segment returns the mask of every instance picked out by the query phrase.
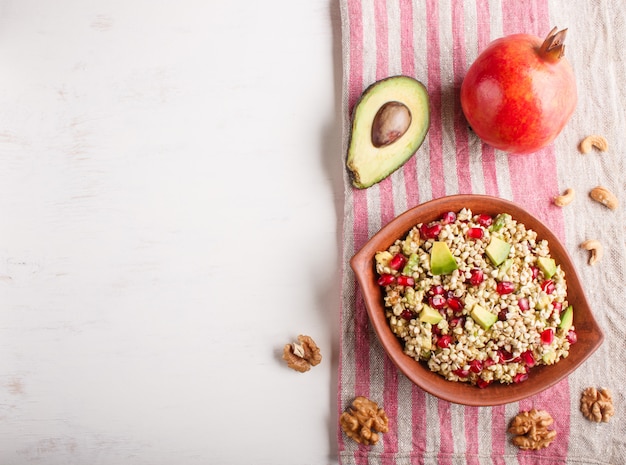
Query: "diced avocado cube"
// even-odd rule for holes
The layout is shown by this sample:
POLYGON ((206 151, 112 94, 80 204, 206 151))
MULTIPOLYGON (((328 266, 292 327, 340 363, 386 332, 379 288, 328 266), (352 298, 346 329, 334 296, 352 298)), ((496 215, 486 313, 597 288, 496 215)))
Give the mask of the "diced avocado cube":
POLYGON ((562 313, 560 316, 561 321, 559 327, 565 334, 569 331, 573 324, 573 308, 570 304, 562 313))
POLYGON ((421 322, 430 323, 431 325, 435 325, 439 323, 444 317, 435 309, 425 304, 419 316, 419 321, 421 322))
POLYGON ((419 257, 416 253, 412 253, 409 257, 402 271, 402 274, 409 276, 413 275, 414 268, 416 268, 419 264, 419 257))
POLYGON ((497 215, 494 221, 490 227, 490 231, 496 232, 500 230, 505 226, 508 221, 512 219, 511 215, 507 213, 502 213, 497 215))
POLYGON ((556 272, 556 264, 554 259, 546 257, 537 257, 537 264, 538 268, 542 271, 546 279, 550 279, 556 272))
POLYGON ((505 277, 511 268, 513 264, 513 260, 512 258, 508 258, 499 266, 498 271, 498 280, 504 280, 505 277))
POLYGON ((504 262, 508 257, 510 251, 511 245, 505 241, 492 235, 489 245, 486 247, 485 252, 495 267, 504 262))
POLYGON ((430 351, 432 348, 432 337, 429 335, 426 335, 422 336, 422 343, 421 347, 423 351, 424 350, 430 351))
POLYGON ((474 321, 480 325, 484 330, 488 330, 497 320, 497 316, 478 304, 475 304, 472 309, 470 315, 474 321))
POLYGON ((441 275, 448 274, 457 269, 458 266, 456 261, 446 243, 441 241, 435 241, 431 247, 430 256, 430 261, 431 273, 434 275, 441 275))

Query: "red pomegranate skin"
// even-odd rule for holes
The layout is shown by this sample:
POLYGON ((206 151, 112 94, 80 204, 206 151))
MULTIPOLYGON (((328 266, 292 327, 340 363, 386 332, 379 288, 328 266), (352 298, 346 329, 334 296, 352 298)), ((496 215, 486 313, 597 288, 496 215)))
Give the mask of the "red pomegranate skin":
POLYGON ((541 51, 543 40, 535 36, 526 34, 514 34, 493 41, 478 57, 470 67, 462 83, 460 99, 463 111, 472 130, 486 143, 500 150, 515 154, 523 154, 535 152, 551 143, 562 130, 574 112, 577 102, 577 93, 575 76, 569 62, 563 57, 541 51))

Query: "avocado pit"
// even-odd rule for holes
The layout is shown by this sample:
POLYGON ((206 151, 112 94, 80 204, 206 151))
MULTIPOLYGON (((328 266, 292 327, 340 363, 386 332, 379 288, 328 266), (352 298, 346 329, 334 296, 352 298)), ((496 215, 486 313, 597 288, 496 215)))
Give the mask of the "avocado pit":
POLYGON ((403 103, 395 101, 390 101, 381 106, 374 118, 372 126, 372 144, 377 148, 383 147, 391 144, 405 134, 409 127, 412 119, 410 110, 403 103))

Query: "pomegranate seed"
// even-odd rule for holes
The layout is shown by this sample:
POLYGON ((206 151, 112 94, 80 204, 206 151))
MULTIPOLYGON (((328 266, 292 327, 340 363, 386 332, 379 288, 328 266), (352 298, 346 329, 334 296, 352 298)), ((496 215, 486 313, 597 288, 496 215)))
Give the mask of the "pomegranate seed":
POLYGON ((443 214, 441 219, 442 223, 446 224, 450 224, 455 222, 457 217, 456 213, 452 211, 450 211, 443 214))
POLYGON ((502 281, 497 284, 496 289, 497 293, 501 295, 509 294, 515 291, 515 287, 514 283, 506 281, 502 281))
POLYGON ((519 361, 519 357, 515 358, 513 358, 512 354, 504 349, 500 349, 497 351, 499 359, 499 363, 505 363, 519 361))
POLYGON ((394 269, 395 270, 399 270, 404 267, 407 261, 407 259, 403 254, 399 253, 395 255, 394 255, 390 261, 389 264, 390 268, 394 269))
POLYGON ((475 359, 476 360, 472 360, 469 364, 469 370, 472 372, 477 374, 481 372, 483 368, 483 364, 482 361, 475 359))
POLYGON ((483 363, 483 369, 487 369, 487 368, 496 364, 496 362, 494 359, 490 358, 488 359, 486 359, 483 363))
POLYGON ((450 327, 463 326, 465 321, 463 317, 455 317, 450 320, 449 325, 450 327))
POLYGON ((478 224, 479 224, 484 227, 488 227, 492 224, 493 220, 493 219, 490 215, 484 214, 480 214, 477 219, 478 224))
POLYGON ((423 224, 420 228, 420 233, 423 239, 427 240, 428 239, 434 239, 438 237, 444 227, 438 223, 433 223, 429 225, 423 224))
POLYGON ((470 373, 469 370, 467 370, 460 368, 461 369, 453 370, 453 373, 462 378, 466 378, 468 377, 470 373))
POLYGON ((531 269, 532 277, 533 279, 537 279, 538 276, 540 271, 538 267, 534 266, 531 266, 530 269, 531 269))
POLYGON ((439 335, 441 334, 441 330, 437 325, 433 325, 435 326, 432 326, 431 330, 433 334, 438 336, 439 335))
POLYGON ((553 328, 549 328, 541 332, 540 337, 542 344, 548 345, 552 343, 554 339, 554 330, 553 328))
POLYGON ((413 313, 409 310, 404 310, 401 314, 400 316, 404 319, 407 320, 409 320, 413 318, 413 313))
POLYGON ((470 238, 475 239, 480 239, 483 237, 484 233, 483 234, 483 229, 478 227, 473 227, 475 228, 469 228, 467 232, 467 236, 470 238))
POLYGON ((516 357, 512 357, 514 356, 509 352, 503 349, 499 349, 498 352, 500 361, 498 362, 501 363, 516 363, 521 361, 521 357, 520 356, 516 357))
POLYGON ((462 312, 462 311, 464 307, 463 303, 460 298, 459 298, 455 296, 452 296, 447 298, 446 302, 448 306, 449 307, 456 313, 462 312))
POLYGON ((438 295, 434 295, 429 298, 429 304, 434 308, 439 310, 444 308, 446 303, 446 300, 444 296, 437 294, 438 295))
POLYGON ((575 331, 570 329, 566 335, 566 339, 570 344, 571 345, 576 343, 577 341, 577 335, 575 331))
POLYGON ((484 278, 484 274, 482 270, 477 268, 475 268, 471 270, 470 275, 470 283, 475 286, 479 285, 483 282, 484 278))
POLYGON ((541 283, 541 289, 548 294, 552 294, 555 290, 556 286, 552 280, 546 280, 541 283))
POLYGON ((441 224, 434 224, 430 227, 429 232, 429 237, 433 238, 437 238, 441 232, 443 228, 441 224))
POLYGON ((449 335, 441 335, 437 342, 437 346, 441 348, 446 348, 450 345, 452 341, 452 337, 449 335))
POLYGON ((442 285, 435 285, 429 290, 429 294, 432 295, 443 295, 445 291, 442 285))
POLYGON ((518 384, 523 382, 527 380, 529 376, 528 373, 518 373, 514 376, 513 381, 514 383, 518 384))
POLYGON ((491 381, 487 381, 481 378, 479 378, 476 382, 477 387, 481 389, 483 389, 490 385, 491 383, 491 381))
POLYGON ((508 317, 507 318, 508 311, 505 307, 504 309, 501 309, 498 314, 498 320, 502 321, 506 321, 508 317))
POLYGON ((382 274, 377 281, 380 286, 385 286, 393 284, 395 282, 395 278, 393 275, 389 274, 382 274))
POLYGON ((530 307, 528 299, 525 297, 521 297, 523 298, 518 299, 518 307, 519 307, 521 311, 525 311, 529 310, 530 307))
POLYGON ((524 364, 529 368, 534 366, 536 362, 533 354, 532 351, 528 350, 521 354, 521 359, 524 364))
POLYGON ((397 284, 403 286, 413 286, 415 283, 414 278, 409 276, 401 275, 397 277, 397 284))

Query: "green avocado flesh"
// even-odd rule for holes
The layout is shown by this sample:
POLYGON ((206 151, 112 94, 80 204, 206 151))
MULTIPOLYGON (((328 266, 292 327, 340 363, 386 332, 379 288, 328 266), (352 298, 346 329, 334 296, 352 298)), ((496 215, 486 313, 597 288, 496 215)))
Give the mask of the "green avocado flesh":
POLYGON ((434 325, 438 324, 443 318, 443 316, 437 310, 425 304, 419 316, 419 321, 427 323, 434 325))
POLYGON ((400 167, 415 153, 424 141, 430 125, 430 105, 428 93, 424 85, 415 79, 407 76, 393 76, 376 82, 365 90, 356 104, 353 112, 346 164, 352 175, 352 182, 355 187, 362 189, 367 188, 383 180, 400 167), (388 144, 380 146, 374 142, 373 129, 378 112, 388 103, 402 104, 410 113, 410 122, 404 132, 388 144))
POLYGON ((448 274, 457 269, 457 264, 455 259, 450 250, 445 242, 435 241, 432 246, 430 253, 430 263, 431 273, 434 275, 441 275, 448 274))
POLYGON ((478 304, 475 304, 472 309, 470 315, 475 322, 477 323, 485 330, 489 329, 497 320, 498 317, 478 304))
POLYGON ((556 271, 556 267, 555 260, 551 258, 543 257, 537 257, 537 264, 538 268, 542 271, 546 279, 550 279, 554 275, 556 271))
POLYGON ((491 239, 489 245, 486 247, 485 252, 495 267, 504 262, 508 257, 511 248, 510 244, 494 236, 491 239))
POLYGON ((566 309, 560 316, 561 320, 559 327, 565 334, 569 331, 573 324, 573 308, 570 304, 566 309))

